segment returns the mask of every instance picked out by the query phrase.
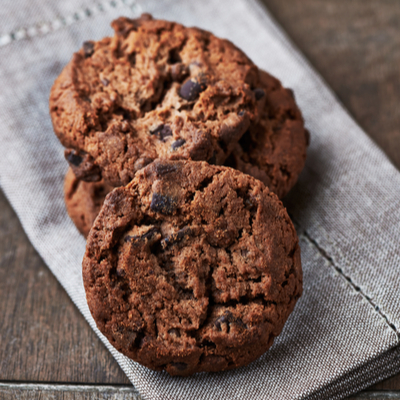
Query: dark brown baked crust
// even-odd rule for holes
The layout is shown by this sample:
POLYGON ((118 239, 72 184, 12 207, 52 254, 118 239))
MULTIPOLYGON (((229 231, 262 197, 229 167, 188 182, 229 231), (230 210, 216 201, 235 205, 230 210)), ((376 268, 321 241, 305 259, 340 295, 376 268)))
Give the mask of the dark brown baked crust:
POLYGON ((217 164, 222 164, 251 122, 258 121, 258 110, 263 107, 264 97, 260 95, 258 68, 238 49, 229 41, 217 38, 210 33, 196 28, 188 28, 176 23, 152 19, 148 14, 138 19, 119 18, 112 23, 115 33, 114 37, 103 39, 97 42, 85 42, 82 49, 75 54, 53 85, 50 96, 50 112, 55 132, 67 150, 66 157, 78 178, 88 181, 104 180, 114 186, 126 185, 133 177, 135 172, 157 158, 205 160, 217 164))
POLYGON ((70 168, 65 176, 64 185, 64 198, 67 211, 70 217, 79 231, 80 231, 86 238, 92 225, 100 210, 106 196, 112 190, 113 189, 102 181, 98 182, 85 182, 78 179, 73 172, 70 168))
POLYGON ((279 81, 267 73, 260 70, 260 86, 265 92, 265 105, 260 114, 260 122, 252 124, 237 144, 225 164, 255 177, 260 180, 282 199, 297 181, 299 175, 305 164, 307 147, 309 143, 309 133, 304 127, 304 122, 300 111, 295 102, 293 92, 289 89, 284 89, 279 81))
POLYGON ((274 339, 280 332, 302 291, 302 275, 299 246, 295 229, 279 199, 258 180, 230 168, 209 165, 205 162, 157 160, 137 173, 129 185, 115 189, 108 195, 88 237, 83 266, 83 276, 88 304, 99 329, 117 349, 132 359, 154 370, 164 370, 173 375, 188 375, 202 371, 219 371, 246 365, 260 356, 272 345, 274 339))

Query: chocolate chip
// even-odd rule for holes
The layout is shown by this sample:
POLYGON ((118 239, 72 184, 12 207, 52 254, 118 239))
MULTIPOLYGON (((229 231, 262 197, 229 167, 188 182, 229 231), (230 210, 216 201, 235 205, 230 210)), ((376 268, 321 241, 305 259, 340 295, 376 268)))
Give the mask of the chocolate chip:
POLYGON ((185 370, 187 368, 187 364, 185 363, 171 363, 170 365, 178 370, 181 371, 185 370))
POLYGON ((75 150, 72 150, 68 153, 66 153, 65 157, 67 161, 71 164, 75 166, 79 166, 82 162, 83 161, 83 157, 78 154, 75 150))
POLYGON ((261 88, 256 88, 254 91, 255 96, 256 100, 260 100, 265 95, 265 91, 261 88))
POLYGON ((116 271, 116 275, 119 277, 124 277, 126 274, 124 270, 120 268, 117 268, 116 271))
POLYGON ((224 314, 215 320, 214 324, 218 331, 222 331, 222 329, 221 325, 224 324, 228 324, 228 333, 229 331, 229 325, 232 323, 236 324, 239 327, 243 329, 247 329, 247 325, 243 322, 241 318, 235 318, 231 312, 227 310, 224 314))
POLYGON ((238 116, 244 116, 245 114, 245 110, 241 110, 238 112, 238 116))
POLYGON ((155 169, 158 176, 163 176, 168 174, 177 170, 178 167, 176 165, 172 164, 164 164, 156 163, 155 165, 155 169))
POLYGON ((177 232, 172 234, 166 238, 161 241, 161 245, 164 249, 168 246, 176 243, 181 241, 185 236, 189 236, 192 232, 193 231, 189 227, 185 227, 183 228, 177 232))
POLYGON ((133 29, 135 32, 140 25, 140 23, 138 20, 134 20, 122 17, 120 17, 112 22, 111 25, 117 35, 126 38, 128 35, 133 29))
POLYGON ((159 229, 156 227, 152 227, 152 228, 142 235, 139 236, 139 235, 130 236, 130 235, 125 236, 124 241, 127 242, 133 243, 141 241, 149 241, 154 238, 154 237, 158 232, 159 234, 159 229))
POLYGON ((88 182, 95 182, 101 180, 101 172, 99 167, 94 163, 94 159, 88 154, 82 151, 78 151, 73 149, 66 149, 64 152, 65 159, 68 161, 76 177, 81 180, 88 182))
POLYGON ((221 324, 229 324, 229 323, 234 321, 234 318, 232 313, 228 311, 226 311, 225 314, 219 317, 215 320, 214 324, 218 331, 222 331, 221 324))
POLYGON ((250 197, 246 197, 244 203, 245 206, 247 210, 251 211, 249 212, 254 212, 257 208, 257 200, 252 196, 250 197))
POLYGON ((229 322, 228 321, 225 316, 222 316, 218 318, 214 323, 214 324, 218 331, 222 331, 221 324, 225 323, 229 322))
POLYGON ((109 80, 105 78, 101 79, 101 81, 104 86, 108 86, 109 84, 109 80))
POLYGON ((170 71, 171 77, 173 81, 182 81, 184 77, 185 77, 189 74, 188 69, 185 65, 181 63, 179 63, 171 65, 170 71))
POLYGON ((179 94, 181 97, 189 101, 192 101, 198 98, 199 94, 206 89, 206 85, 204 81, 200 81, 193 79, 195 78, 191 78, 185 81, 180 89, 179 94))
POLYGON ((94 52, 94 42, 92 41, 85 41, 83 44, 83 49, 85 57, 86 58, 90 57, 94 52))
POLYGON ((128 235, 124 237, 124 242, 130 242, 132 243, 139 240, 140 237, 136 235, 132 236, 130 235, 128 235))
POLYGON ((183 139, 180 139, 176 140, 176 141, 172 143, 171 147, 174 151, 175 150, 180 147, 184 145, 186 141, 183 139))
POLYGON ((172 198, 158 193, 154 193, 152 197, 150 208, 152 211, 162 213, 160 214, 168 215, 172 214, 175 211, 176 207, 176 201, 172 198))
POLYGON ((138 158, 136 162, 134 164, 134 170, 138 171, 138 170, 143 168, 147 165, 151 163, 153 160, 154 159, 144 156, 139 158, 138 158))
POLYGON ((165 124, 162 124, 152 130, 150 130, 150 134, 153 135, 157 135, 158 139, 161 140, 165 141, 165 139, 171 136, 172 136, 172 130, 170 126, 165 124))
POLYGON ((152 228, 141 236, 141 240, 149 240, 153 238, 158 232, 159 234, 159 229, 156 227, 154 227, 152 228))

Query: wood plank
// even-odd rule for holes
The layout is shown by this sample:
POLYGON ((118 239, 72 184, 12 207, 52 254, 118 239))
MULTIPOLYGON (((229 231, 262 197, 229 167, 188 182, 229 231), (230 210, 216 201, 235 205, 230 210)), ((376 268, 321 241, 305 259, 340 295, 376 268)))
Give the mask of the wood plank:
MULTIPOLYGON (((86 400, 142 400, 142 398, 134 388, 128 386, 84 385, 67 385, 45 384, 24 384, 0 383, 0 399, 7 399, 30 400, 86 400)), ((400 400, 400 392, 391 392, 373 391, 350 397, 349 400, 400 400)))
POLYGON ((391 392, 379 391, 366 391, 354 396, 348 397, 348 400, 390 400, 396 400, 400 399, 400 392, 395 392, 389 391, 391 392))
POLYGON ((397 374, 397 375, 378 383, 371 387, 370 390, 383 390, 396 391, 400 391, 400 374, 397 374))
POLYGON ((142 400, 142 398, 133 387, 125 386, 113 386, 97 385, 93 386, 87 385, 71 385, 39 384, 20 384, 0 383, 0 399, 37 400, 104 400, 142 400))
POLYGON ((65 382, 120 383, 130 384, 116 362, 91 329, 65 292, 38 255, 27 238, 15 214, 2 193, 0 193, 0 311, 1 318, 0 331, 0 380, 65 382))

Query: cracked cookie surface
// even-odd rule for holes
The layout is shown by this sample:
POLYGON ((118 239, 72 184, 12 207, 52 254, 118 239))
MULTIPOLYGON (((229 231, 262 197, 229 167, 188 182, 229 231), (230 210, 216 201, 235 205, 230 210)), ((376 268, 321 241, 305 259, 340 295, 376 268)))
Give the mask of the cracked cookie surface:
POLYGON ((136 171, 158 158, 203 160, 215 164, 222 164, 251 122, 258 121, 258 113, 264 105, 264 98, 259 96, 259 78, 258 69, 245 54, 228 41, 216 37, 210 33, 196 28, 188 28, 176 23, 153 19, 145 13, 140 19, 119 18, 112 23, 115 33, 114 37, 105 38, 97 42, 85 42, 56 80, 50 93, 50 112, 55 132, 66 149, 66 158, 78 178, 87 181, 97 181, 102 178, 114 187, 130 183, 136 171))
POLYGON ((138 172, 130 184, 115 189, 108 195, 88 237, 86 251, 83 262, 83 278, 89 308, 100 330, 117 349, 132 359, 154 370, 165 370, 172 375, 188 375, 203 371, 220 371, 246 365, 260 356, 272 345, 274 339, 281 331, 302 292, 302 275, 299 244, 295 230, 280 200, 259 181, 231 168, 210 165, 205 162, 158 160, 138 172))
POLYGON ((67 211, 70 217, 81 234, 87 237, 91 227, 100 210, 106 196, 113 188, 102 181, 98 182, 85 182, 78 179, 70 168, 65 176, 64 185, 64 199, 67 211))
POLYGON ((300 111, 295 102, 293 92, 289 89, 284 89, 279 81, 267 73, 260 70, 260 87, 264 91, 259 94, 265 96, 265 105, 260 114, 259 122, 252 124, 236 145, 225 164, 255 177, 260 180, 282 199, 297 181, 299 175, 305 164, 307 147, 309 143, 309 133, 304 127, 304 122, 300 111))

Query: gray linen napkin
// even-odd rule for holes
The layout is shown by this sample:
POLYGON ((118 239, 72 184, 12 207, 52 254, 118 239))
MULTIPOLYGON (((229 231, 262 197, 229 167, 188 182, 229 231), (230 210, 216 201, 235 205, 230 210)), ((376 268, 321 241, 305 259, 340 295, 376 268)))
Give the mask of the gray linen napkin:
POLYGON ((256 0, 185 1, 181 0, 109 0, 100 2, 79 0, 66 2, 42 1, 33 6, 31 0, 15 0, 2 5, 0 12, 1 27, 0 40, 0 185, 19 217, 30 240, 85 317, 145 399, 339 399, 400 371, 399 333, 400 329, 400 174, 377 147, 362 131, 337 101, 329 89, 256 0), (53 81, 84 40, 97 39, 112 33, 108 23, 119 15, 136 16, 144 10, 156 16, 202 27, 231 40, 240 47, 260 66, 280 78, 284 84, 294 89, 312 138, 306 166, 299 182, 285 202, 296 224, 300 238, 304 271, 304 293, 279 338, 267 353, 249 366, 228 372, 196 375, 189 378, 173 378, 164 373, 153 372, 131 361, 113 349, 97 329, 87 307, 81 277, 81 263, 85 243, 66 214, 63 202, 62 183, 67 167, 61 146, 53 134, 48 111, 48 94, 53 81))

